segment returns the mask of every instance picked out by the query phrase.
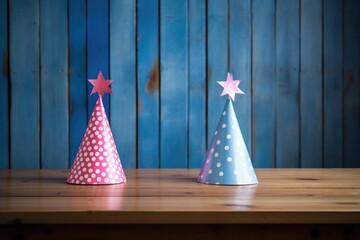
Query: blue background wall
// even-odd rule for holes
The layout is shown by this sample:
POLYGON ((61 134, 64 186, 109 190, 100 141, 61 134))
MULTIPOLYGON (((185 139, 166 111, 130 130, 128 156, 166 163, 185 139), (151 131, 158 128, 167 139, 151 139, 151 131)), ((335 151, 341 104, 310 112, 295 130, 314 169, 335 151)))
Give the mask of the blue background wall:
POLYGON ((113 78, 113 95, 105 97, 104 102, 123 164, 126 168, 143 167, 200 167, 226 99, 219 96, 222 90, 216 81, 224 80, 228 71, 232 72, 235 78, 242 80, 240 87, 246 94, 236 97, 235 110, 255 167, 360 167, 360 28, 359 1, 353 0, 174 0, 0 0, 0 63, 1 68, 0 107, 0 168, 68 168, 72 163, 96 99, 95 95, 89 96, 91 88, 87 78, 96 78, 100 69, 106 78, 113 78))

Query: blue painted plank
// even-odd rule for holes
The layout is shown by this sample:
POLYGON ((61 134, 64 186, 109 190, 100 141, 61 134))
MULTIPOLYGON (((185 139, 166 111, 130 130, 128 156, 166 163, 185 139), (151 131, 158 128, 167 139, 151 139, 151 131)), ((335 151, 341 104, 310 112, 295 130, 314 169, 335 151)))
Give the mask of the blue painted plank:
POLYGON ((276 167, 299 167, 300 161, 300 143, 299 122, 300 118, 299 85, 299 38, 300 31, 299 26, 299 1, 277 0, 276 12, 276 101, 276 167))
POLYGON ((189 42, 189 47, 188 51, 189 57, 189 103, 189 163, 189 168, 200 168, 204 159, 206 150, 206 86, 205 88, 206 80, 206 48, 205 44, 206 30, 206 8, 204 0, 200 0, 198 1, 189 1, 188 13, 189 29, 188 28, 189 36, 188 40, 189 42))
POLYGON ((86 62, 86 0, 70 0, 69 3, 68 23, 69 29, 69 65, 70 67, 69 72, 70 110, 70 118, 69 127, 70 131, 69 135, 70 147, 70 167, 72 165, 86 128, 87 120, 87 89, 86 62))
POLYGON ((323 167, 323 144, 322 140, 323 134, 322 127, 322 102, 322 96, 322 0, 301 0, 301 73, 300 77, 301 93, 300 97, 301 99, 301 167, 323 167))
POLYGON ((209 0, 207 7, 207 141, 209 145, 215 131, 225 103, 227 99, 226 97, 220 97, 222 90, 221 86, 216 81, 225 81, 229 70, 228 65, 228 2, 226 1, 209 0))
POLYGON ((155 168, 159 167, 159 145, 160 141, 159 136, 159 54, 159 0, 138 0, 137 13, 137 39, 138 43, 137 50, 138 102, 137 106, 138 116, 138 166, 141 168, 155 168))
MULTIPOLYGON (((97 0, 87 0, 87 79, 96 79, 101 70, 105 79, 109 79, 109 0, 103 0, 99 1, 97 0)), ((98 98, 98 94, 94 94, 90 96, 93 86, 89 82, 87 83, 88 89, 88 121, 92 113, 96 102, 98 98)), ((108 118, 110 118, 109 103, 110 99, 109 94, 104 94, 103 102, 108 118)))
POLYGON ((160 43, 161 95, 161 127, 160 132, 161 134, 160 167, 165 168, 184 168, 188 167, 188 121, 187 117, 188 113, 188 83, 187 28, 187 2, 181 0, 171 1, 167 0, 160 3, 160 35, 160 43))
POLYGON ((135 15, 135 1, 119 0, 110 0, 110 62, 110 73, 113 80, 112 89, 114 93, 111 97, 111 125, 115 141, 116 142, 123 167, 128 168, 132 168, 136 167, 136 67, 136 56, 135 15))
POLYGON ((69 132, 68 89, 68 69, 67 52, 68 48, 67 41, 67 8, 67 0, 60 0, 56 1, 46 0, 40 0, 40 32, 41 86, 41 168, 67 168, 69 164, 69 140, 68 136, 69 132))
POLYGON ((9 42, 10 50, 10 59, 11 97, 11 113, 10 117, 11 127, 11 168, 39 168, 40 137, 39 98, 39 3, 31 0, 14 0, 9 1, 10 33, 10 38, 9 42))
POLYGON ((275 167, 275 155, 276 151, 275 147, 276 121, 276 97, 275 58, 276 54, 275 49, 275 0, 269 1, 254 0, 252 3, 253 39, 252 52, 252 87, 253 91, 252 100, 253 105, 252 110, 253 115, 252 120, 252 156, 254 167, 275 167))
POLYGON ((323 72, 324 76, 324 82, 323 86, 324 96, 324 150, 324 167, 343 167, 343 84, 343 0, 328 0, 324 2, 324 47, 324 68, 323 72))
POLYGON ((360 16, 358 12, 360 8, 360 2, 355 0, 346 0, 344 7, 344 47, 344 105, 344 167, 360 167, 360 163, 359 159, 360 153, 360 149, 359 145, 360 139, 360 63, 360 43, 359 39, 360 33, 360 16))
POLYGON ((0 80, 1 84, 0 93, 0 113, 1 111, 0 120, 0 128, 2 129, 0 132, 0 169, 5 169, 9 167, 9 104, 9 75, 8 60, 9 62, 8 53, 8 25, 7 14, 8 5, 7 0, 0 0, 0 29, 2 29, 2 33, 0 37, 0 65, 2 70, 0 74, 0 80))
POLYGON ((246 95, 238 95, 234 103, 234 107, 237 117, 245 142, 247 148, 251 156, 251 81, 251 5, 251 1, 245 0, 230 0, 229 10, 230 8, 229 45, 230 50, 229 57, 230 72, 233 73, 234 78, 241 80, 239 87, 246 95))

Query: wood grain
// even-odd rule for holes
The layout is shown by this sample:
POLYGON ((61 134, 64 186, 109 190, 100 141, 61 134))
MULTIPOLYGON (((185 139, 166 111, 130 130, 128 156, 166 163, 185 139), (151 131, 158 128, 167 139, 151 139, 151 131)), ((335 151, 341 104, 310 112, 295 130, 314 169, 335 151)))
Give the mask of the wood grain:
POLYGON ((68 9, 67 1, 63 0, 54 2, 47 0, 40 0, 40 44, 41 88, 40 90, 41 94, 41 163, 41 168, 67 168, 69 165, 69 125, 68 92, 68 60, 67 23, 67 19, 63 17, 66 16, 68 9))
POLYGON ((69 166, 72 166, 74 160, 85 131, 87 122, 87 81, 86 58, 86 0, 70 0, 68 8, 68 26, 69 30, 68 34, 69 38, 69 84, 70 99, 69 114, 70 121, 69 122, 69 149, 70 153, 69 166))
POLYGON ((259 182, 258 186, 221 186, 207 185, 196 183, 195 179, 199 169, 126 169, 128 182, 122 185, 90 186, 66 185, 67 170, 0 170, 0 223, 5 224, 18 222, 27 223, 143 223, 296 223, 360 223, 360 169, 257 169, 259 182))
POLYGON ((138 147, 138 166, 141 168, 154 168, 159 167, 159 146, 160 142, 159 123, 159 96, 160 90, 159 81, 160 81, 159 66, 159 0, 138 0, 137 7, 137 68, 138 100, 137 108, 138 116, 137 121, 138 131, 137 135, 138 147))
POLYGON ((7 13, 8 5, 8 0, 0 0, 0 28, 3 31, 0 37, 0 67, 2 66, 3 71, 0 71, 0 81, 2 85, 0 89, 0 113, 1 111, 0 120, 0 127, 3 131, 0 131, 0 169, 5 169, 9 167, 9 104, 9 74, 8 70, 9 65, 8 42, 8 11, 7 13))
POLYGON ((136 78, 136 61, 135 22, 136 6, 135 1, 117 0, 111 0, 109 9, 110 13, 110 75, 113 82, 111 86, 114 93, 111 95, 110 108, 111 114, 110 123, 114 137, 115 142, 117 146, 123 167, 132 168, 136 167, 136 78))
POLYGON ((33 1, 29 0, 23 1, 16 0, 14 1, 9 1, 9 15, 10 19, 9 38, 9 45, 11 54, 10 61, 11 96, 10 127, 10 144, 11 168, 40 168, 40 105, 39 101, 40 95, 39 87, 40 83, 39 74, 39 1, 33 1))

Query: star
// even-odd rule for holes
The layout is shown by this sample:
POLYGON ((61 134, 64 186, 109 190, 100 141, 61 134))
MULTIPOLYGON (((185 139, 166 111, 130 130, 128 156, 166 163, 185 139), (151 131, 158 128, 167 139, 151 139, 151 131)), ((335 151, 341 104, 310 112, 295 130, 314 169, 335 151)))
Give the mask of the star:
POLYGON ((235 98, 235 94, 237 93, 240 94, 244 94, 244 92, 238 88, 238 86, 240 82, 240 80, 233 80, 233 78, 232 74, 228 73, 226 81, 218 81, 219 84, 224 88, 221 94, 221 96, 223 96, 227 94, 234 102, 235 98))
POLYGON ((90 95, 91 95, 94 93, 99 92, 100 96, 103 97, 105 92, 112 93, 112 91, 109 86, 112 82, 112 80, 105 80, 101 71, 100 71, 98 75, 97 79, 89 79, 89 82, 94 86, 90 95))

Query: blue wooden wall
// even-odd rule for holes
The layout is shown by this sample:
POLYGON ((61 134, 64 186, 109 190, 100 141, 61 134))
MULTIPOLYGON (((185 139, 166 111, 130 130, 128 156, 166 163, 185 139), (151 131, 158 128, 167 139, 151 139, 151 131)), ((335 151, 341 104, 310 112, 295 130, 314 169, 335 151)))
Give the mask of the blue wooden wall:
POLYGON ((165 168, 172 167, 189 168, 200 167, 209 141, 217 124, 225 99, 219 96, 222 90, 217 81, 224 80, 229 70, 236 79, 242 79, 240 87, 247 94, 237 97, 234 105, 243 134, 255 167, 360 167, 360 14, 360 2, 355 0, 115 0, 0 0, 0 82, 0 168, 67 168, 71 166, 97 97, 89 95, 91 87, 86 79, 95 78, 101 69, 106 79, 113 78, 113 94, 103 99, 123 165, 128 168, 142 167, 165 168))

